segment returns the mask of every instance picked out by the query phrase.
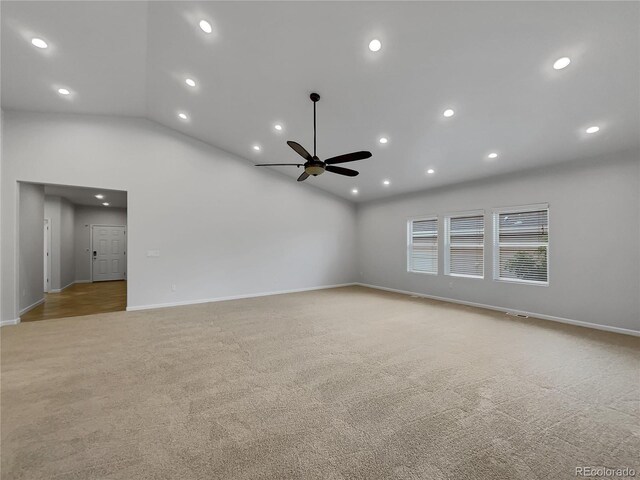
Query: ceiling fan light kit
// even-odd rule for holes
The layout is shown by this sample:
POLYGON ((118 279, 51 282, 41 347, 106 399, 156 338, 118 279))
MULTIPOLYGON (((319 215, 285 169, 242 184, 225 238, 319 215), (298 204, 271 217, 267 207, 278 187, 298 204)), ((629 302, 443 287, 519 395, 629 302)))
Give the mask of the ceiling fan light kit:
POLYGON ((371 153, 367 151, 359 151, 332 157, 322 162, 316 154, 316 104, 320 99, 320 95, 316 92, 309 94, 314 106, 314 137, 313 156, 303 147, 299 143, 292 141, 287 141, 287 144, 302 157, 307 161, 303 164, 297 164, 293 163, 287 164, 258 164, 255 166, 289 166, 304 167, 304 172, 298 177, 297 181, 304 181, 310 176, 317 176, 323 174, 325 171, 341 175, 355 177, 360 173, 354 170, 333 165, 343 163, 361 160, 372 157, 371 153))

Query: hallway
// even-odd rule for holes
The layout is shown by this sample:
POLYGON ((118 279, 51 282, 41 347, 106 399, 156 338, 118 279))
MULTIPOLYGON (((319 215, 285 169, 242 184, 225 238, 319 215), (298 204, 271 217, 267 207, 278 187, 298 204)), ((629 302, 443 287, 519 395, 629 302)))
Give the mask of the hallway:
POLYGON ((126 310, 126 281, 105 281, 107 282, 84 283, 75 284, 59 293, 45 293, 45 302, 39 306, 21 316, 21 322, 26 322, 78 316, 120 311, 126 310))

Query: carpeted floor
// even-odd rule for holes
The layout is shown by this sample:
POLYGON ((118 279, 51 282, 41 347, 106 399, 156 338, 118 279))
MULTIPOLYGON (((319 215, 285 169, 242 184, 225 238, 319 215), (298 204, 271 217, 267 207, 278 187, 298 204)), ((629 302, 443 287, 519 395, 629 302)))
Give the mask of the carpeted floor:
POLYGON ((131 313, 121 312, 24 324, 1 329, 1 469, 1 479, 282 479, 488 479, 573 479, 576 466, 633 467, 640 476, 640 339, 537 320, 519 320, 494 312, 355 287, 336 289, 131 313))

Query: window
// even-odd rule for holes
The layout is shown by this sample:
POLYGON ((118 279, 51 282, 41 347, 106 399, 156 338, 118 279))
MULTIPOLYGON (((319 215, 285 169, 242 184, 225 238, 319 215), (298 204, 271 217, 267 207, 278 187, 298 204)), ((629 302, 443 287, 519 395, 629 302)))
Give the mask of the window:
POLYGON ((494 275, 495 280, 548 285, 548 250, 549 246, 548 225, 548 205, 537 205, 513 209, 502 209, 494 212, 494 242, 495 246, 494 275))
POLYGON ((484 278, 484 212, 474 212, 445 217, 445 275, 484 278))
POLYGON ((430 218, 410 220, 408 224, 408 243, 407 266, 409 272, 437 274, 438 270, 438 234, 437 217, 430 218))

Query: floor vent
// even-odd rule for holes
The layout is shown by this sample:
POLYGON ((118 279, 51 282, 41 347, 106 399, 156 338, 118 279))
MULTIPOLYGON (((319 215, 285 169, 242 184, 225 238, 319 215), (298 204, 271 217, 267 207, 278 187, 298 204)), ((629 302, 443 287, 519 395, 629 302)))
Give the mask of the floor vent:
POLYGON ((529 316, 524 314, 517 313, 511 312, 506 312, 506 315, 512 316, 520 318, 529 318, 529 316))

